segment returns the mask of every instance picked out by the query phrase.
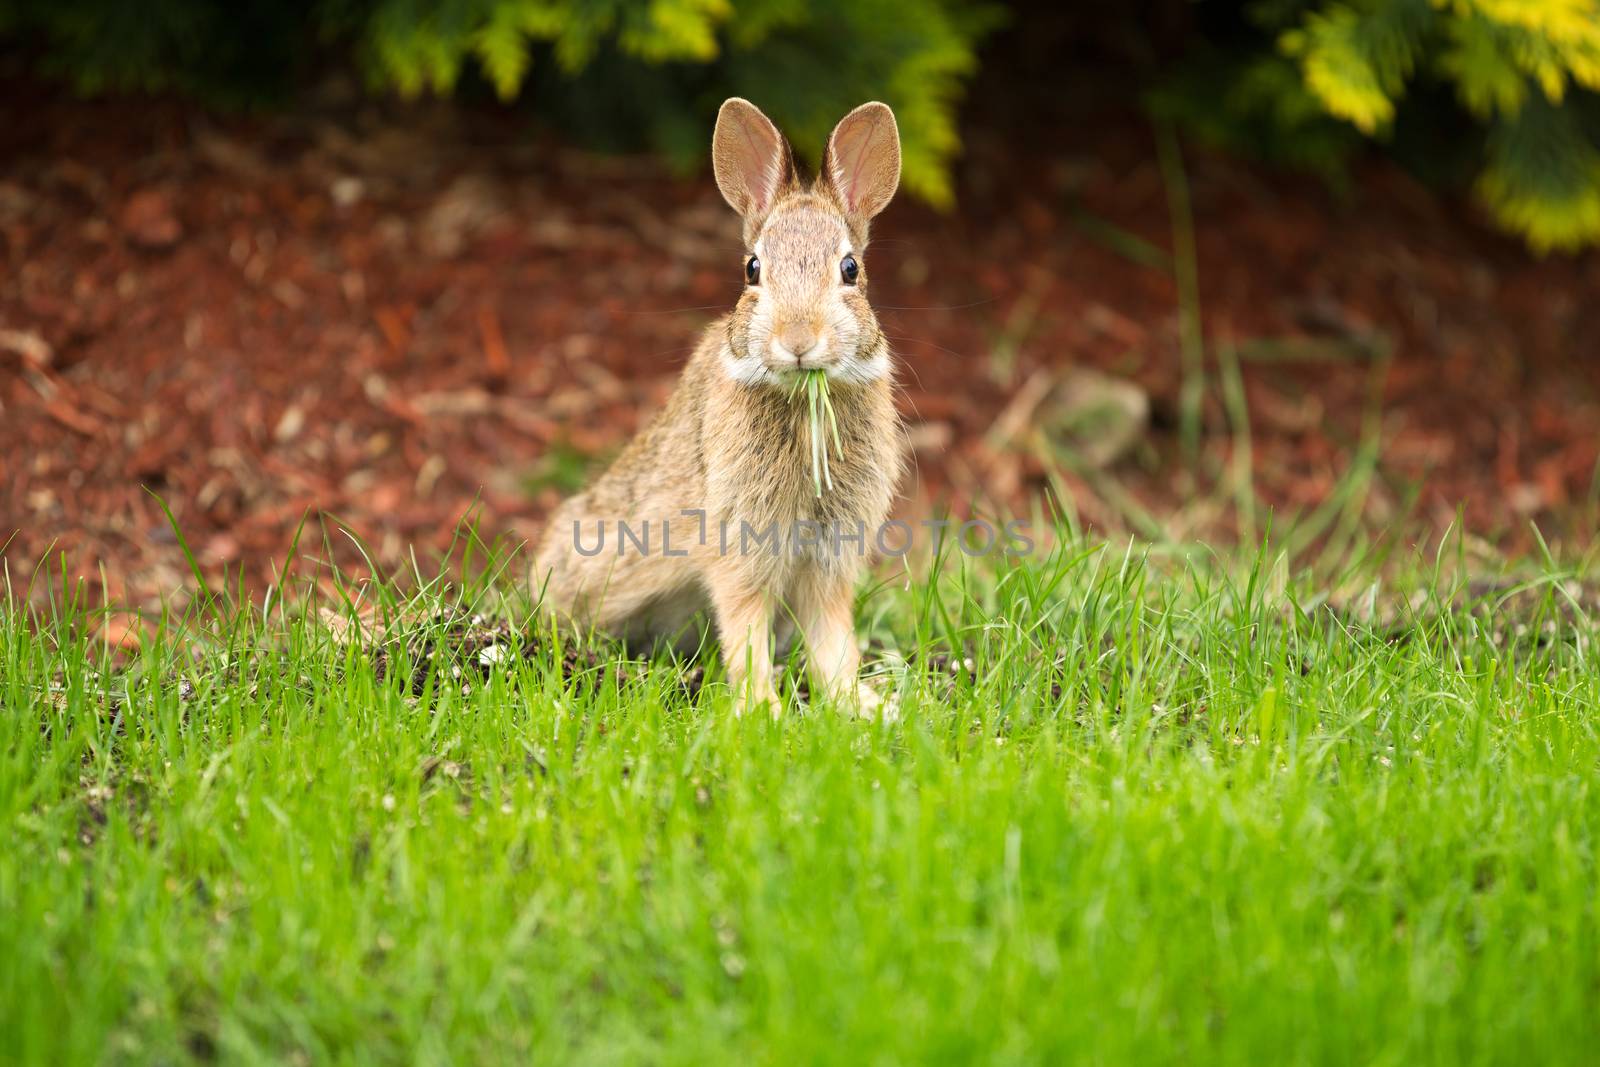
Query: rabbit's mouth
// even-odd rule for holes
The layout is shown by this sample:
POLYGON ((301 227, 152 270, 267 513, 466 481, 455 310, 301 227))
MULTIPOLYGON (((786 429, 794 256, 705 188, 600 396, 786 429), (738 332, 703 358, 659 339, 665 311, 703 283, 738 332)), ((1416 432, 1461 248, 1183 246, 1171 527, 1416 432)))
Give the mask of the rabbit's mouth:
POLYGON ((833 359, 821 360, 808 358, 802 361, 790 360, 781 362, 769 359, 764 365, 770 379, 775 387, 781 390, 789 390, 812 374, 821 373, 831 379, 836 377, 840 367, 839 361, 833 359))
POLYGON ((791 360, 782 362, 769 360, 767 364, 769 370, 782 382, 786 383, 812 372, 819 371, 832 375, 837 361, 829 360, 816 360, 808 358, 802 361, 791 360))

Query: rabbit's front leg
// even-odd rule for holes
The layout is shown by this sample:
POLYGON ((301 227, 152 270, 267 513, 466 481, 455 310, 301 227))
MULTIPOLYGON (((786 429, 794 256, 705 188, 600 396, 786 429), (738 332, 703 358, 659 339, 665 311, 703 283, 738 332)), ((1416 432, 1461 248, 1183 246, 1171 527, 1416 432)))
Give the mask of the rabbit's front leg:
POLYGON ((853 619, 854 576, 817 569, 801 575, 793 594, 794 617, 807 650, 808 662, 813 681, 837 703, 845 706, 853 700, 862 712, 871 713, 881 704, 881 698, 873 689, 858 679, 860 660, 853 619))
POLYGON ((782 707, 773 684, 771 633, 774 599, 762 589, 752 587, 740 574, 724 572, 708 576, 709 592, 730 687, 734 690, 736 714, 755 709, 765 702, 774 718, 781 714, 782 707))

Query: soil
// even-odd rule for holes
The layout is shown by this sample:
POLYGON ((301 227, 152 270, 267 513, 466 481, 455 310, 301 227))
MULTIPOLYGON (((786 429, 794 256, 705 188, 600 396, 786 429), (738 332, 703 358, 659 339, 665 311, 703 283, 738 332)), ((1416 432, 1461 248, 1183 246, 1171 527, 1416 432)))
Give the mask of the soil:
MULTIPOLYGON (((549 509, 660 406, 702 328, 733 301, 742 285, 739 228, 706 175, 677 176, 652 159, 588 155, 531 132, 522 117, 495 108, 312 100, 286 116, 225 118, 173 99, 84 102, 28 81, 0 84, 0 542, 15 587, 47 557, 125 605, 180 598, 195 582, 164 505, 209 578, 229 572, 255 590, 281 565, 304 518, 315 554, 403 569, 448 549, 469 512, 485 540, 531 541, 549 509)), ((1507 551, 1528 548, 1532 523, 1551 541, 1583 545, 1592 535, 1600 441, 1600 255, 1538 259, 1483 225, 1469 205, 1426 189, 1382 161, 1360 163, 1349 194, 1184 146, 1184 176, 1193 211, 1204 375, 1194 422, 1185 418, 1183 314, 1173 258, 1172 172, 1161 169, 1155 131, 1137 114, 1085 115, 1058 139, 1029 138, 992 123, 969 125, 955 210, 943 214, 903 197, 880 220, 869 257, 873 296, 903 364, 901 400, 917 462, 902 511, 1020 509, 1053 488, 1090 528, 1192 537, 1247 536, 1273 515, 1340 513, 1364 529, 1434 535, 1456 522, 1507 551), (1374 477, 1360 480, 1363 445, 1377 453, 1374 477), (1256 527, 1241 522, 1239 501, 1254 505, 1256 527)))

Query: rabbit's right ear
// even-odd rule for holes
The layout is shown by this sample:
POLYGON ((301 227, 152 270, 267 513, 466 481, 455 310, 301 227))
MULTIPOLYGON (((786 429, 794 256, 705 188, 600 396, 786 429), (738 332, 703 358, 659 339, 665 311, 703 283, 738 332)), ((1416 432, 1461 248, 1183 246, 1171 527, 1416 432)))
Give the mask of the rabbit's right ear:
POLYGON ((712 154, 714 175, 719 189, 729 205, 748 220, 762 217, 770 210, 780 191, 793 182, 794 172, 789 146, 770 119, 749 101, 735 97, 724 102, 720 109, 713 138, 712 154))

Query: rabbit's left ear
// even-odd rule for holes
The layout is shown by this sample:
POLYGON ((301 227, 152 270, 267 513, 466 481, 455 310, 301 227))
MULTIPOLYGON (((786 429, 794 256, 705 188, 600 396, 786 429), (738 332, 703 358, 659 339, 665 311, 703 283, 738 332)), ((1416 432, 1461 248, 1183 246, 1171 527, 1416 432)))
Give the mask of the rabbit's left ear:
POLYGON ((891 109, 883 103, 871 102, 857 107, 842 119, 829 138, 820 173, 834 191, 846 213, 855 221, 863 223, 880 213, 888 204, 897 188, 901 169, 900 145, 896 120, 891 109))

